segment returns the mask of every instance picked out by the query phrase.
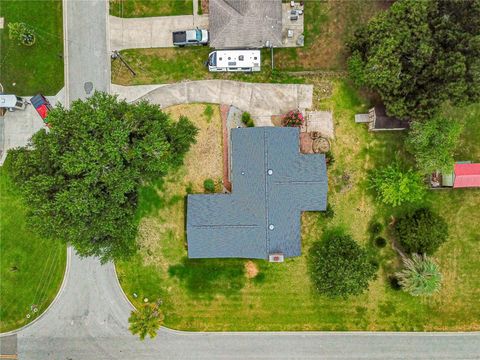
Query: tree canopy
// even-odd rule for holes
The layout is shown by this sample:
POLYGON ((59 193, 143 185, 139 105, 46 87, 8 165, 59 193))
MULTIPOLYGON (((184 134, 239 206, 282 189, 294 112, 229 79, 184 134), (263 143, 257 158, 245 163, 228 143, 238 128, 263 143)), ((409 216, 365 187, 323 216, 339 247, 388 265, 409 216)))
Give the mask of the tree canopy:
POLYGON ((459 141, 460 136, 463 128, 461 122, 454 118, 443 114, 438 114, 427 121, 414 121, 409 132, 406 143, 407 148, 415 157, 419 170, 426 174, 438 171, 448 172, 453 170, 454 160, 454 153, 459 141))
POLYGON ((357 31, 349 46, 351 54, 348 64, 352 79, 359 85, 365 86, 379 93, 390 115, 401 117, 428 118, 446 100, 452 101, 455 105, 478 101, 480 97, 480 0, 453 0, 447 1, 427 0, 423 1, 411 0, 402 0, 394 3, 389 10, 379 14, 365 26, 357 31))
POLYGON ((427 208, 422 208, 410 213, 408 213, 398 218, 395 224, 394 229, 395 235, 404 249, 409 253, 428 254, 432 254, 447 240, 448 234, 448 226, 444 219, 427 208))
POLYGON ((403 170, 397 162, 384 168, 375 169, 372 173, 369 179, 369 187, 377 193, 377 197, 385 204, 393 206, 399 206, 405 203, 415 203, 422 200, 426 192, 422 177, 421 175, 411 169, 403 170))
POLYGON ((370 281, 375 278, 376 268, 369 260, 366 250, 357 244, 350 235, 346 234, 340 229, 335 229, 325 232, 321 240, 313 244, 310 250, 310 266, 312 279, 315 286, 319 293, 331 297, 341 297, 345 298, 351 295, 358 295, 365 291, 368 287, 370 281))
POLYGON ((137 192, 140 184, 161 177, 181 163, 186 152, 194 141, 198 129, 186 118, 182 117, 178 122, 174 121, 157 106, 144 102, 129 104, 110 95, 98 92, 85 101, 75 101, 69 110, 59 106, 49 112, 50 131, 41 130, 33 136, 29 146, 10 151, 8 157, 8 169, 15 182, 19 184, 30 207, 29 218, 31 224, 44 236, 61 239, 72 244, 80 255, 96 255, 106 260, 131 254, 135 248, 137 225, 134 216, 137 204, 137 192))

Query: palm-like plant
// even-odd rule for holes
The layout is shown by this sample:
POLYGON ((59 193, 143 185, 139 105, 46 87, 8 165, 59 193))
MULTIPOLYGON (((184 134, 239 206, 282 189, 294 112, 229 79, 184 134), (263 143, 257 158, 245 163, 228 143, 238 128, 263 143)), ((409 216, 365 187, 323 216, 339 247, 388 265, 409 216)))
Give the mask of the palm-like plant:
POLYGON ((158 304, 145 304, 139 309, 132 312, 129 318, 129 324, 130 322, 129 330, 134 334, 138 334, 141 340, 144 340, 147 334, 152 338, 156 337, 157 331, 161 325, 163 320, 163 316, 159 310, 158 304))
POLYGON ((404 269, 396 273, 396 275, 403 290, 414 296, 422 296, 420 295, 428 296, 433 294, 439 290, 441 285, 441 274, 438 265, 425 255, 413 254, 411 259, 405 257, 403 260, 404 265, 404 269))

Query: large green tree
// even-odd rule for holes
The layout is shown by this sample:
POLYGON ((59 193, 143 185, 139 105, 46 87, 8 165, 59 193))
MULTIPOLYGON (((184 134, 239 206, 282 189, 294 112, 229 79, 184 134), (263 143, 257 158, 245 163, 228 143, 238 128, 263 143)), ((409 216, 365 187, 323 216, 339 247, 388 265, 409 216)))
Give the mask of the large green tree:
POLYGON ((310 250, 310 270, 313 282, 318 292, 329 297, 341 297, 345 298, 351 295, 359 295, 367 289, 370 281, 375 278, 376 268, 369 260, 366 250, 357 244, 350 235, 346 234, 340 229, 333 229, 325 232, 321 240, 314 243, 310 250))
POLYGON ((428 118, 446 99, 458 104, 478 101, 480 97, 480 0, 451 0, 447 1, 429 0, 398 0, 388 10, 379 14, 364 27, 357 31, 353 39, 349 44, 351 55, 348 63, 351 76, 356 83, 378 92, 385 104, 389 114, 401 117, 428 118))
POLYGON ((444 219, 427 208, 420 208, 411 213, 407 213, 397 219, 394 226, 394 234, 404 249, 407 253, 432 254, 448 239, 448 226, 444 219))
POLYGON ((447 172, 453 170, 454 159, 453 155, 458 144, 462 128, 462 123, 455 118, 442 114, 438 114, 427 121, 417 121, 413 122, 406 141, 407 148, 415 157, 419 170, 426 174, 441 171, 447 172))
POLYGON ((183 158, 198 131, 186 117, 175 122, 157 106, 144 102, 129 104, 105 93, 97 93, 85 101, 75 101, 69 110, 58 106, 49 113, 50 131, 41 130, 34 135, 29 146, 9 151, 8 168, 14 180, 20 185, 30 209, 29 217, 31 225, 45 236, 62 239, 72 244, 80 255, 96 255, 106 260, 131 254, 134 249, 137 226, 134 216, 137 204, 137 194, 139 185, 162 176, 182 162, 183 158))

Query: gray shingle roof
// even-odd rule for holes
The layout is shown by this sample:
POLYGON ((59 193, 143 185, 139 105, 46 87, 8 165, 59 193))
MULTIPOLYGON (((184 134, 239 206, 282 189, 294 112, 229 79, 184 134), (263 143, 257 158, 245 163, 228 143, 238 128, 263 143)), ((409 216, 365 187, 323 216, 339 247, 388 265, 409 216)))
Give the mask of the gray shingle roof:
POLYGON ((299 153, 299 130, 295 128, 260 127, 231 129, 231 168, 232 194, 189 195, 187 201, 187 227, 188 257, 193 258, 211 258, 234 257, 267 259, 270 253, 283 253, 285 257, 299 256, 301 252, 300 221, 301 211, 321 211, 326 209, 327 193, 327 179, 325 159, 324 155, 299 153))
POLYGON ((273 46, 282 46, 282 9, 281 0, 209 0, 209 19, 210 45, 215 48, 239 48, 243 47, 252 48, 259 48, 264 47, 267 40, 271 42, 273 46))

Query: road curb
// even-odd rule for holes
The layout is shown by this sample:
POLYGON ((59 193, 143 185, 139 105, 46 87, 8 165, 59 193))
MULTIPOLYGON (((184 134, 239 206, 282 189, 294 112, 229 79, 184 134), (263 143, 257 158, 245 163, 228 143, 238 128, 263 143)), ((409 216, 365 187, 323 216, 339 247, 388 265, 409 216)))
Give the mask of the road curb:
POLYGON ((67 283, 71 265, 72 248, 69 245, 67 248, 67 253, 66 266, 61 286, 55 297, 46 309, 37 317, 29 323, 17 329, 6 332, 0 333, 0 337, 4 337, 12 335, 17 335, 24 330, 34 324, 42 318, 51 310, 53 306, 64 292, 67 283))

